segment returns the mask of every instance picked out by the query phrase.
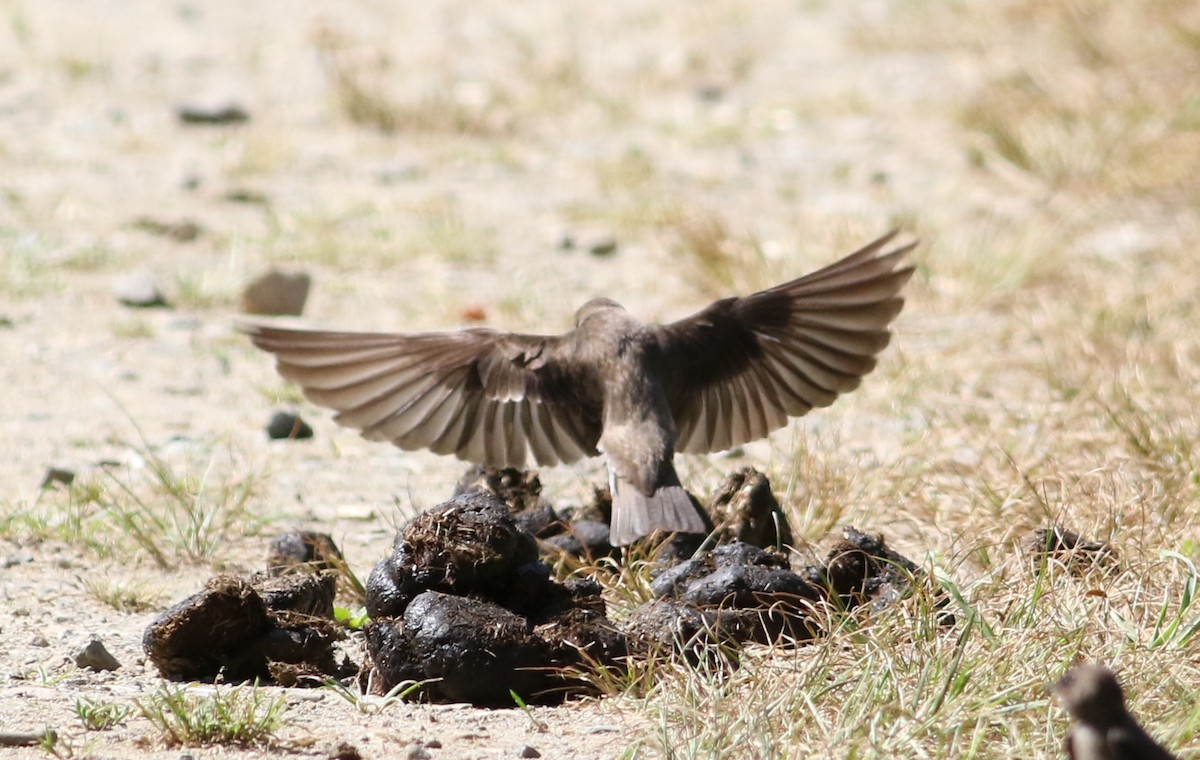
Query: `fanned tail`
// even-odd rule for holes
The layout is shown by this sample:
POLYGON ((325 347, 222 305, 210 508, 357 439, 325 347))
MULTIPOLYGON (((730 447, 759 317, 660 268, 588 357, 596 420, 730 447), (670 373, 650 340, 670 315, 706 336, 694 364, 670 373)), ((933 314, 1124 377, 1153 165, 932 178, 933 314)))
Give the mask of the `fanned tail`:
MULTIPOLYGON (((624 546, 656 531, 706 534, 711 528, 711 522, 691 496, 680 484, 677 477, 668 478, 675 482, 660 484, 651 495, 645 494, 631 483, 619 477, 612 477, 612 514, 610 530, 610 543, 614 546, 624 546)), ((670 475, 675 476, 672 468, 670 475)))

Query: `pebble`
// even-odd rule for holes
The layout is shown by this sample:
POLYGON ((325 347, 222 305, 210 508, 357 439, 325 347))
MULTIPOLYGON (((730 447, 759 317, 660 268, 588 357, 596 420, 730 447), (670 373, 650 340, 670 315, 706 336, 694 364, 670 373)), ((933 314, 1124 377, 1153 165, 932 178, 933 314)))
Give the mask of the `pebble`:
POLYGON ((44 489, 57 483, 69 486, 75 479, 76 473, 69 469, 50 466, 46 471, 41 482, 40 487, 44 489))
POLYGON ((166 237, 177 242, 190 242, 198 238, 202 232, 200 225, 194 221, 186 220, 168 222, 148 217, 140 217, 133 222, 134 227, 150 234, 166 237))
POLYGON ((581 246, 589 253, 595 256, 606 256, 616 252, 618 245, 616 238, 610 235, 604 235, 593 238, 581 246))
POLYGON ((429 760, 432 758, 432 754, 423 746, 419 744, 412 744, 407 749, 406 756, 407 760, 429 760))
POLYGON ((358 749, 353 745, 346 742, 341 742, 329 756, 329 760, 362 760, 362 756, 358 749))
POLYGON ((49 647, 50 645, 49 641, 45 637, 40 635, 36 635, 30 642, 30 646, 41 647, 49 647))
POLYGON ((281 411, 275 413, 266 427, 266 431, 269 438, 274 440, 289 439, 309 439, 313 437, 314 431, 299 415, 289 412, 281 411))
POLYGON ((302 314, 311 285, 311 276, 304 271, 288 272, 272 269, 248 283, 242 293, 242 311, 247 314, 270 315, 298 315, 302 314))
POLYGON ((567 232, 561 238, 559 246, 562 250, 582 250, 596 256, 606 256, 615 252, 618 247, 618 241, 612 234, 604 232, 585 232, 577 233, 567 232))
POLYGON ((222 198, 229 202, 256 205, 268 205, 270 201, 268 196, 264 192, 246 188, 235 188, 225 193, 222 198))
POLYGON ((522 758, 536 758, 541 757, 541 753, 534 747, 529 745, 525 745, 519 750, 518 756, 522 758))
POLYGON ((121 276, 113 283, 112 292, 119 302, 128 306, 140 308, 163 307, 169 304, 159 289, 156 279, 153 273, 147 270, 141 270, 121 276))
POLYGON ((219 125, 238 124, 246 122, 251 118, 248 111, 239 104, 231 102, 214 102, 205 103, 194 103, 182 104, 176 108, 176 114, 181 123, 197 125, 219 125))
POLYGON ((26 553, 20 553, 9 555, 0 560, 0 567, 7 569, 19 565, 28 564, 33 562, 33 555, 26 553))
POLYGON ((112 671, 120 668, 121 664, 106 648, 101 640, 97 637, 93 636, 85 646, 73 656, 73 660, 78 667, 99 671, 112 671))
POLYGON ((48 735, 49 731, 41 733, 22 733, 6 732, 0 733, 0 746, 7 747, 18 747, 35 746, 44 742, 48 735))

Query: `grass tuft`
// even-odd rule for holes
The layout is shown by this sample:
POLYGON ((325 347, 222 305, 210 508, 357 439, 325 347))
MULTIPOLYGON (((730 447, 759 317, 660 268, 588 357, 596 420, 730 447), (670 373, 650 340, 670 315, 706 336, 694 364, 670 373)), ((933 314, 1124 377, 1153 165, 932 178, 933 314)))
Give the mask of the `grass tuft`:
POLYGON ((286 699, 281 696, 270 697, 264 689, 255 687, 217 688, 207 696, 190 695, 185 688, 161 687, 149 697, 133 700, 140 715, 150 722, 158 734, 158 740, 169 746, 199 746, 230 745, 242 747, 269 747, 277 741, 277 731, 289 723, 286 717, 286 699))

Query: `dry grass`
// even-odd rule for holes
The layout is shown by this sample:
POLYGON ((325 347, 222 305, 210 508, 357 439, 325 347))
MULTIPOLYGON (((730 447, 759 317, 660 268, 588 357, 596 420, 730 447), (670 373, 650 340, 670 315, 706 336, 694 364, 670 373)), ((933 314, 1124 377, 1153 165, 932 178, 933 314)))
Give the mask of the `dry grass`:
MULTIPOLYGON (((629 755, 675 757, 1050 757, 1058 754, 1066 723, 1044 688, 1075 660, 1102 660, 1118 670, 1134 710, 1165 743, 1188 757, 1200 724, 1196 589, 1200 491, 1200 422, 1194 405, 1200 341, 1196 330, 1197 162, 1200 134, 1192 117, 1200 97, 1195 11, 1182 3, 1005 3, 960 16, 922 5, 893 13, 922 31, 923 48, 955 45, 980 25, 1017 51, 958 113, 966 149, 978 168, 978 180, 1041 202, 1019 212, 1004 208, 964 220, 960 210, 917 214, 921 268, 901 349, 880 368, 889 386, 848 400, 843 426, 864 415, 903 420, 907 431, 886 451, 851 444, 860 434, 821 425, 797 438, 793 466, 776 465, 772 473, 801 536, 820 537, 842 522, 870 526, 898 539, 961 599, 957 625, 939 629, 928 600, 919 596, 877 618, 843 625, 825 641, 793 651, 759 651, 730 676, 666 668, 645 695, 629 696, 661 726, 629 748, 629 755), (1017 544, 1031 530, 1054 523, 1112 543, 1120 557, 1117 570, 1074 575, 1057 565, 1038 573, 1018 557, 1017 544), (912 350, 915 343, 939 345, 938 351, 912 350)), ((714 283, 736 282, 728 221, 711 213, 680 224, 678 250, 714 283)), ((915 40, 888 31, 898 50, 915 40)))

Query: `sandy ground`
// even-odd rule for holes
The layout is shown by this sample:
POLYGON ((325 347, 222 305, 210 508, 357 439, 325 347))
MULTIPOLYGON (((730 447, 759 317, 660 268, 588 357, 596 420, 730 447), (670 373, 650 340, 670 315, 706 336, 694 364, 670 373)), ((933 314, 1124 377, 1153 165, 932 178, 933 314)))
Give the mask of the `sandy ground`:
MULTIPOLYGON (((586 298, 609 294, 646 319, 683 317, 726 289, 752 287, 823 264, 899 222, 918 235, 922 225, 1016 214, 1045 200, 1002 177, 979 181, 964 136, 946 110, 1006 65, 1007 52, 885 46, 890 3, 789 3, 517 3, 245 2, 6 0, 0 4, 0 374, 1 479, 7 510, 43 510, 65 497, 38 495, 43 472, 53 464, 110 486, 98 464, 114 461, 113 476, 144 486, 146 450, 215 485, 250 476, 259 482, 250 509, 271 523, 246 535, 234 530, 209 562, 162 569, 129 543, 113 539, 107 552, 64 539, 25 540, 11 526, 0 548, 0 731, 60 730, 80 753, 99 757, 257 755, 261 750, 163 748, 140 717, 109 733, 83 734, 71 711, 77 697, 123 700, 152 692, 160 683, 140 651, 140 636, 153 611, 119 612, 87 593, 85 579, 146 584, 158 608, 195 590, 214 569, 255 570, 271 533, 298 524, 332 532, 361 576, 381 557, 406 512, 443 500, 463 466, 457 462, 365 443, 310 406, 298 406, 318 431, 313 442, 268 442, 261 430, 283 390, 268 361, 232 331, 240 286, 271 264, 305 269, 315 278, 305 317, 313 323, 368 329, 428 329, 461 325, 476 309, 489 325, 529 331, 561 331, 586 298), (761 268, 714 277, 677 253, 677 237, 653 221, 681 209, 709 210, 761 244, 761 268), (117 276, 145 268, 154 272, 172 308, 136 311, 118 304, 110 289, 117 276), (243 105, 250 122, 226 127, 181 125, 175 114, 180 103, 243 105), (67 659, 90 633, 100 635, 123 667, 110 675, 79 671, 67 659), (184 243, 139 228, 140 219, 197 222, 200 237, 184 243), (606 257, 561 247, 563 236, 614 235, 618 250, 606 257), (383 131, 349 114, 374 98, 389 115, 383 131)), ((544 733, 523 712, 399 704, 379 715, 361 714, 329 691, 288 691, 291 725, 282 734, 299 755, 321 756, 347 741, 370 757, 401 754, 414 742, 441 741, 433 757, 516 757, 526 744, 548 757, 612 757, 650 730, 631 700, 535 709, 544 733)), ((914 424, 887 396, 901 359, 920 366, 987 330, 989 316, 949 317, 924 306, 940 285, 921 271, 883 367, 858 394, 806 424, 879 461, 914 424)), ((602 475, 598 461, 544 473, 551 500, 581 499, 602 475)), ((683 462, 683 475, 702 493, 717 481, 728 459, 683 462)), ((770 467, 790 458, 791 432, 748 449, 752 461, 770 467)))

